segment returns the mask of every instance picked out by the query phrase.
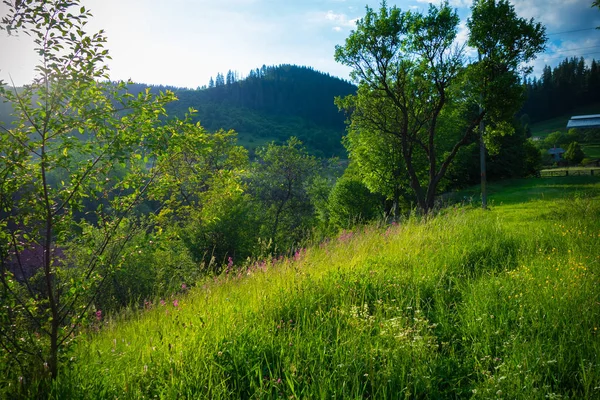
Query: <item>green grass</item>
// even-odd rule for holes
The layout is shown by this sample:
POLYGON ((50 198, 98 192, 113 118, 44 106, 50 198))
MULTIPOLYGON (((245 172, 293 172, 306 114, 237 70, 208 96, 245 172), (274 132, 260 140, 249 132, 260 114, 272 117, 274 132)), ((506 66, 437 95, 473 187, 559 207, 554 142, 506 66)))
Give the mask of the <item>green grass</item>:
POLYGON ((599 159, 600 157, 600 144, 582 144, 582 150, 583 150, 586 157, 592 159, 599 159))
POLYGON ((577 115, 600 114, 600 103, 578 108, 568 113, 549 119, 531 124, 530 127, 532 136, 536 136, 544 138, 549 134, 556 131, 567 131, 566 125, 571 117, 577 115))
POLYGON ((490 185, 491 210, 485 212, 470 206, 453 206, 426 220, 414 217, 394 226, 372 227, 342 234, 337 239, 299 253, 294 260, 285 259, 253 266, 250 270, 201 282, 189 292, 144 311, 133 311, 103 323, 99 332, 80 337, 51 393, 53 398, 165 398, 248 399, 271 398, 299 399, 494 398, 521 399, 568 398, 600 398, 600 201, 600 178, 582 177, 509 181, 490 185))

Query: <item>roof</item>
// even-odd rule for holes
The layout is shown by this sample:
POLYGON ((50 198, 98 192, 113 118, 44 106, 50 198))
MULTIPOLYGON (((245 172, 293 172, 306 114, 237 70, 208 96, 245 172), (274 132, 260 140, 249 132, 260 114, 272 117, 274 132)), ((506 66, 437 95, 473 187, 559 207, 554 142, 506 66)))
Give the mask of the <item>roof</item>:
POLYGON ((568 121, 567 128, 585 128, 600 127, 600 114, 596 114, 594 115, 590 115, 574 116, 568 121))
POLYGON ((552 148, 548 150, 548 153, 553 155, 554 154, 560 154, 565 153, 565 150, 563 148, 557 147, 559 148, 552 148))

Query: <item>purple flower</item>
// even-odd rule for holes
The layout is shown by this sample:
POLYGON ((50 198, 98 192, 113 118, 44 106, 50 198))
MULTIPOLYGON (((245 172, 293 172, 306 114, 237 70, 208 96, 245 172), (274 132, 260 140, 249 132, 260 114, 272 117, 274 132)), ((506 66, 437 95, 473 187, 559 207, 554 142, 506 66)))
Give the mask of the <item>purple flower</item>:
POLYGON ((228 257, 228 268, 231 268, 233 265, 233 261, 232 257, 228 257))
POLYGON ((160 301, 160 305, 163 306, 167 303, 162 299, 160 301))
POLYGON ((179 305, 178 301, 176 298, 173 302, 173 306, 176 307, 180 306, 179 305))
POLYGON ((184 282, 181 286, 182 290, 186 290, 187 288, 186 284, 184 282))
POLYGON ((102 311, 100 310, 98 310, 95 312, 96 320, 100 321, 102 318, 102 311))

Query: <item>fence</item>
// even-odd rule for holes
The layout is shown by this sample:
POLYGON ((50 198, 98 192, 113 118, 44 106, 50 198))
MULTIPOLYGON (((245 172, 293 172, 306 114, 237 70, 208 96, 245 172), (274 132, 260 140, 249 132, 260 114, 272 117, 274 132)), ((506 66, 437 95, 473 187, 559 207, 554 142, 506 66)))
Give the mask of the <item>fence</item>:
POLYGON ((565 169, 547 170, 543 170, 539 172, 539 177, 551 177, 574 176, 600 176, 600 168, 593 168, 589 169, 565 169))

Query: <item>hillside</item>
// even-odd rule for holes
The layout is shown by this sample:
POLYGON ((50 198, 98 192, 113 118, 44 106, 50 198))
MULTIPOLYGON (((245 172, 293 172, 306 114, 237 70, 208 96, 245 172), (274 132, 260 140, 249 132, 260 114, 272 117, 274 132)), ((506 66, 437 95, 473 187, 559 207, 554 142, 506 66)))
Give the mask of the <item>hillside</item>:
MULTIPOLYGON (((281 65, 270 67, 263 67, 251 72, 247 78, 206 88, 189 89, 166 86, 155 86, 138 83, 129 85, 129 91, 135 95, 150 87, 154 93, 169 90, 176 92, 178 101, 168 104, 166 111, 170 117, 183 118, 191 108, 197 110, 193 117, 194 122, 199 121, 208 131, 216 131, 220 129, 235 130, 238 134, 238 143, 251 150, 272 141, 282 143, 292 136, 298 137, 312 154, 320 157, 347 156, 341 140, 345 133, 345 116, 334 103, 335 96, 346 96, 355 92, 356 87, 348 82, 317 71, 311 68, 291 65, 281 65)), ((12 111, 9 104, 0 102, 0 120, 7 124, 13 119, 9 116, 12 111)))
MULTIPOLYGON (((238 132, 240 143, 251 149, 272 140, 283 142, 293 135, 302 140, 312 154, 324 157, 345 156, 345 151, 340 141, 345 132, 345 117, 334 104, 334 98, 354 93, 357 88, 348 82, 314 70, 310 68, 291 65, 269 66, 252 71, 246 79, 236 80, 228 75, 227 83, 218 81, 216 86, 194 90, 164 87, 153 87, 154 91, 169 89, 174 90, 179 100, 169 105, 167 111, 169 115, 183 117, 190 107, 198 111, 193 118, 209 130, 232 129, 238 132)), ((147 85, 140 84, 130 87, 133 92, 141 90, 147 85)))
POLYGON ((146 305, 145 311, 132 311, 118 318, 94 322, 92 327, 100 332, 80 338, 54 389, 55 398, 87 398, 90 393, 103 398, 374 398, 500 398, 523 399, 600 397, 600 306, 597 301, 600 295, 600 182, 599 178, 516 180, 490 187, 491 211, 485 212, 469 206, 451 207, 430 220, 408 219, 398 225, 366 228, 341 234, 336 240, 297 252, 293 259, 264 260, 236 273, 210 278, 187 293, 146 305))
POLYGON ((532 136, 536 136, 544 138, 550 133, 558 131, 566 132, 567 130, 566 126, 569 120, 572 116, 579 115, 600 114, 600 103, 594 103, 583 106, 577 107, 572 110, 538 122, 532 123, 530 126, 532 136))

